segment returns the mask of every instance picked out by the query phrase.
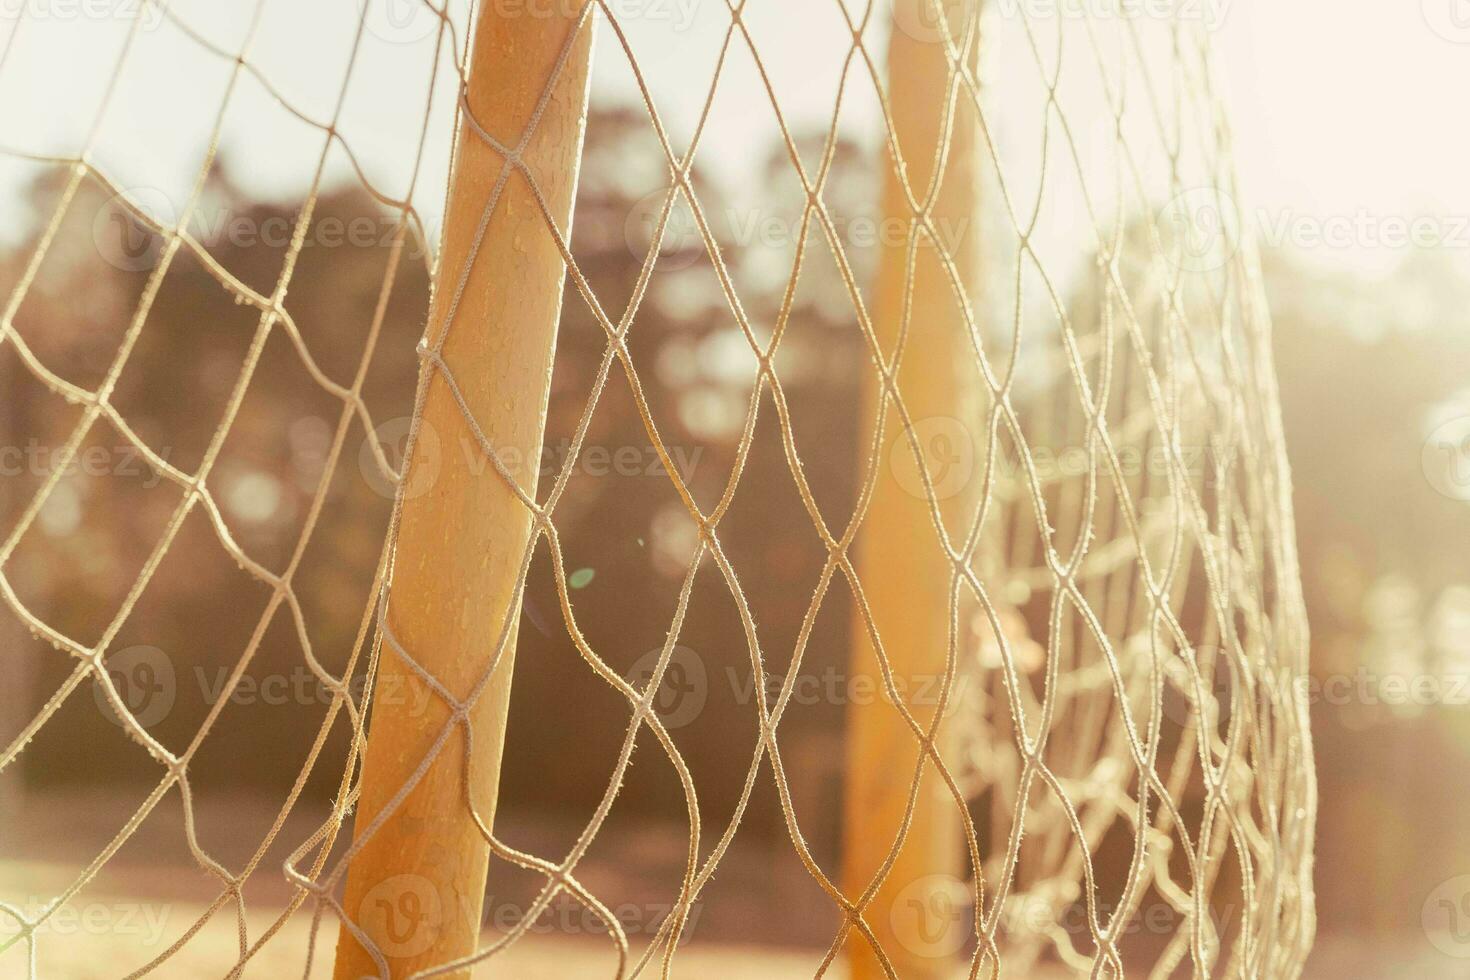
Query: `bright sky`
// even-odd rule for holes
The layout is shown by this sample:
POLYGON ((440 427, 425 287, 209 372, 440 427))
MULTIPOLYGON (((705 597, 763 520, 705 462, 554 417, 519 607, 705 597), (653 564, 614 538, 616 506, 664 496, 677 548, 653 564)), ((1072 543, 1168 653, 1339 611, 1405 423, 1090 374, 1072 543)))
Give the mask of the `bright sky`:
MULTIPOLYGON (((1237 164, 1251 208, 1269 215, 1352 216, 1365 209, 1375 217, 1470 214, 1470 128, 1463 123, 1462 101, 1470 88, 1470 4, 1463 0, 1398 0, 1392 3, 1345 3, 1328 0, 1174 0, 1218 26, 1212 35, 1235 130, 1237 164)), ((77 153, 106 85, 127 22, 144 0, 0 0, 0 37, 14 36, 0 65, 0 146, 37 152, 77 153)), ((205 54, 146 6, 144 27, 100 130, 93 154, 124 186, 160 188, 172 198, 186 185, 224 91, 230 62, 205 54)), ((419 0, 371 0, 369 27, 340 127, 369 173, 393 194, 404 191, 432 56, 432 17, 412 6, 419 0)), ((677 144, 683 146, 703 99, 729 17, 724 0, 611 0, 677 144)), ((819 121, 829 116, 848 39, 836 0, 748 0, 746 20, 789 119, 819 121)), ((286 98, 321 120, 330 118, 360 0, 267 0, 251 58, 286 98)), ((315 164, 321 138, 274 106, 254 79, 240 81, 225 119, 223 143, 241 181, 258 193, 285 198, 299 193, 315 164)), ((772 113, 749 54, 738 39, 731 52, 700 160, 715 175, 736 183, 758 147, 773 137, 772 113)), ((173 0, 180 17, 231 52, 239 47, 250 4, 173 0)), ((596 57, 593 99, 605 103, 628 99, 635 90, 612 31, 602 30, 596 57)), ((990 76, 1010 79, 1012 69, 1037 76, 1016 33, 995 32, 990 76)), ((0 160, 0 213, 6 238, 17 235, 15 190, 31 169, 0 160)), ((870 84, 856 75, 843 119, 852 128, 871 131, 875 108, 870 84)), ((440 151, 426 160, 417 197, 424 212, 434 212, 445 161, 440 151)), ((999 12, 1102 6, 1108 0, 989 0, 999 12)), ((1033 101, 1017 97, 1017 131, 1040 116, 1033 101)), ((888 17, 868 32, 880 57, 888 17)), ((347 160, 334 150, 328 172, 346 173, 347 160)), ((1094 69, 1071 75, 1073 84, 1094 84, 1094 69)), ((446 87, 437 99, 441 116, 452 104, 446 87)), ((1167 0, 1127 0, 1148 11, 1167 0)), ((1073 117, 1090 115, 1086 102, 1073 101, 1073 117)))
POLYGON ((1218 39, 1222 66, 1226 70, 1240 168, 1249 194, 1259 206, 1337 215, 1365 209, 1383 215, 1415 216, 1431 212, 1454 218, 1470 215, 1470 131, 1463 114, 1464 97, 1470 92, 1470 5, 1461 0, 1395 0, 1386 3, 1295 0, 1289 3, 1235 0, 1218 39))
POLYGON ((1378 208, 1448 208, 1470 214, 1470 129, 1453 116, 1470 88, 1470 8, 1460 0, 1407 0, 1403 2, 1346 4, 1323 0, 1297 0, 1289 5, 1238 1, 1221 38, 1235 102, 1236 125, 1241 134, 1240 161, 1250 172, 1259 197, 1274 204, 1340 208, 1360 205, 1378 208), (1433 16, 1437 7, 1448 17, 1458 7, 1463 25, 1456 33, 1433 16))

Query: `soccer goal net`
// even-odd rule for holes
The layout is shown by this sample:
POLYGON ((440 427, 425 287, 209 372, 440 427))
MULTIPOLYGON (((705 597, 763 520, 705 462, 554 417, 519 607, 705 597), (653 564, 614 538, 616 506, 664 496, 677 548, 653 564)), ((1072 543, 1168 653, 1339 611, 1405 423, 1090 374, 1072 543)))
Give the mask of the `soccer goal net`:
POLYGON ((321 5, 145 1, 18 4, 0 44, 0 172, 11 228, 0 253, 0 647, 8 690, 0 727, 0 971, 9 976, 820 976, 1296 977, 1312 940, 1313 757, 1301 679, 1307 644, 1266 304, 1212 53, 1228 5, 1163 1, 887 0, 379 0, 321 5), (156 927, 125 928, 117 895, 178 895, 156 927))

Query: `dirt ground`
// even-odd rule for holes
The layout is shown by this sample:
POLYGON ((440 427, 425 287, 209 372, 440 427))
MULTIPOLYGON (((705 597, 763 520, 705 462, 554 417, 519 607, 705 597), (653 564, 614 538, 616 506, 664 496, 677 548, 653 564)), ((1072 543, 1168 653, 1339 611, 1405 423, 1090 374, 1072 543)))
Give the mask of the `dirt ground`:
MULTIPOLYGON (((0 980, 109 980, 130 975, 164 953, 199 920, 220 891, 220 882, 192 862, 180 843, 179 820, 164 806, 36 936, 34 973, 26 942, 13 942, 0 953, 0 980)), ((814 976, 831 935, 832 912, 825 898, 784 881, 755 850, 734 853, 711 896, 708 914, 675 958, 673 976, 682 980, 797 980, 814 976)), ((28 805, 0 817, 0 898, 32 915, 75 880, 80 871, 115 835, 133 806, 109 797, 68 795, 29 800, 28 805)), ((273 852, 247 880, 243 938, 233 906, 220 907, 182 948, 148 975, 169 980, 205 980, 225 976, 237 961, 242 944, 252 944, 274 924, 292 896, 273 852)), ((1306 973, 1307 980, 1381 980, 1410 976, 1418 980, 1463 980, 1468 962, 1441 956, 1417 935, 1392 943, 1328 934, 1321 936, 1306 973)), ((597 980, 616 976, 616 950, 607 934, 569 936, 553 927, 539 928, 475 970, 474 977, 501 980, 597 980)), ((288 919, 242 971, 247 980, 329 977, 338 925, 328 911, 317 927, 314 961, 306 966, 313 920, 309 906, 288 919)), ((202 845, 227 868, 240 869, 275 813, 257 801, 211 801, 195 807, 202 845)), ((584 866, 585 879, 605 888, 615 867, 640 866, 622 853, 584 866)), ((305 839, 319 815, 304 813, 282 830, 283 843, 305 839)), ((667 835, 649 834, 639 843, 641 865, 658 865, 657 842, 667 835)), ((497 897, 512 904, 528 901, 532 891, 506 888, 497 897)), ((653 886, 624 876, 614 879, 624 894, 653 886)), ((15 924, 0 912, 0 947, 12 939, 15 924)), ((652 930, 629 931, 636 955, 652 930)), ((838 963, 824 975, 832 980, 847 980, 846 970, 838 963)), ((1032 974, 1024 980, 1060 980, 1064 973, 1032 974)), ((657 976, 656 963, 641 975, 657 976)))
MULTIPOLYGON (((144 950, 162 950, 167 944, 149 945, 151 923, 139 918, 139 931, 79 935, 57 932, 39 937, 36 976, 61 980, 115 980, 146 962, 144 950)), ((616 960, 610 942, 560 940, 534 936, 516 944, 475 970, 474 978, 514 978, 518 980, 557 980, 614 977, 616 960)), ((814 951, 795 953, 695 943, 680 951, 674 976, 694 978, 719 977, 723 980, 779 980, 812 976, 820 955, 814 951)), ((301 914, 293 918, 248 964, 242 975, 253 980, 281 980, 292 977, 326 980, 331 974, 331 953, 336 931, 335 923, 323 923, 319 933, 316 961, 308 972, 304 964, 311 917, 301 914)), ((222 978, 233 964, 238 941, 233 914, 217 914, 197 936, 151 975, 164 978, 222 978)), ((0 955, 0 977, 25 978, 25 952, 19 947, 0 955)), ((189 903, 175 903, 169 908, 168 925, 192 923, 205 907, 189 903)), ((263 930, 271 917, 251 914, 248 918, 252 936, 263 930)), ((110 900, 120 919, 129 905, 125 899, 110 900)), ((837 980, 846 977, 842 970, 827 974, 837 980)))
MULTIPOLYGON (((204 915, 221 891, 221 882, 193 862, 183 841, 181 810, 176 798, 165 800, 113 858, 36 934, 34 975, 45 980, 100 980, 127 976, 169 950, 204 915)), ((139 802, 102 793, 31 794, 22 806, 0 816, 0 898, 32 916, 76 880, 80 872, 115 836, 139 802)), ((729 940, 737 925, 771 917, 761 909, 771 897, 737 885, 705 923, 678 953, 674 976, 728 980, 779 980, 812 976, 824 952, 819 943, 758 949, 729 940)), ((606 932, 565 937, 550 922, 543 925, 475 970, 474 976, 529 980, 614 977, 618 958, 606 932)), ((313 919, 309 905, 290 917, 246 965, 245 979, 328 978, 339 924, 329 910, 317 926, 314 959, 307 967, 313 919)), ((263 801, 198 799, 194 817, 201 847, 233 873, 245 865, 276 813, 263 801)), ((284 853, 309 835, 322 814, 304 811, 287 822, 275 847, 246 882, 245 943, 252 944, 275 924, 294 894, 280 870, 284 853)), ((236 910, 228 904, 214 912, 186 944, 148 975, 173 980, 203 980, 225 976, 237 961, 242 942, 236 910)), ((30 976, 27 943, 18 940, 0 953, 0 979, 30 976)), ((533 893, 531 881, 502 883, 501 904, 524 907, 533 893)), ((733 882, 762 880, 761 864, 741 859, 726 877, 733 882)), ((610 860, 587 865, 582 872, 606 883, 610 860)), ((14 922, 0 911, 0 947, 15 936, 14 922)), ((636 957, 652 929, 629 930, 636 957)), ((635 891, 653 886, 631 879, 620 883, 635 891)), ((659 866, 662 858, 644 853, 642 866, 659 866)), ((844 980, 846 973, 837 967, 826 975, 844 980)))

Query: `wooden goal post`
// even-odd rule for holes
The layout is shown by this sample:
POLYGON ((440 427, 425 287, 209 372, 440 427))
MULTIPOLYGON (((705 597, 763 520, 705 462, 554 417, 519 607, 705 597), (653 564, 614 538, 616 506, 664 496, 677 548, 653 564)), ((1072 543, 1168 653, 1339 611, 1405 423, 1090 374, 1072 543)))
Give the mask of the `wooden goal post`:
MULTIPOLYGON (((972 95, 957 82, 950 43, 972 57, 974 37, 967 37, 978 0, 897 0, 888 60, 890 118, 903 164, 902 179, 890 160, 883 190, 884 226, 910 228, 925 208, 940 238, 883 242, 874 307, 874 329, 885 360, 891 361, 904 335, 897 381, 953 547, 962 546, 980 483, 974 456, 977 376, 965 316, 940 250, 948 255, 967 294, 973 301, 978 268, 976 210, 978 175, 977 119, 972 95)), ((965 595, 941 546, 930 503, 904 422, 889 399, 877 460, 872 498, 858 538, 858 569, 868 607, 901 700, 921 728, 934 726, 941 682, 949 668, 951 604, 965 595)), ((903 842, 863 915, 898 978, 917 980, 952 976, 957 946, 973 931, 956 900, 964 863, 961 807, 930 760, 926 762, 903 842)), ((887 698, 847 713, 843 885, 850 900, 863 896, 891 853, 904 825, 921 744, 906 720, 887 698)), ((862 612, 855 616, 851 673, 882 688, 879 660, 862 612)), ((853 980, 872 980, 889 975, 867 939, 854 930, 847 940, 853 980)), ((873 423, 884 395, 876 368, 864 371, 864 448, 872 446, 873 423)), ((949 726, 938 725, 935 744, 944 758, 949 726)), ((951 690, 947 716, 962 692, 951 690)))
MULTIPOLYGON (((473 814, 490 824, 494 817, 511 683, 520 564, 533 531, 532 515, 490 464, 458 448, 476 444, 446 378, 426 362, 429 380, 421 418, 422 437, 409 462, 387 619, 405 650, 457 698, 465 698, 485 671, 507 620, 513 623, 489 686, 452 732, 431 767, 352 859, 342 910, 382 953, 394 979, 475 953, 490 851, 473 814)), ((426 341, 431 349, 439 340, 469 410, 493 446, 522 461, 540 459, 565 273, 565 263, 523 172, 511 171, 482 235, 480 225, 507 161, 466 122, 461 125, 426 341)), ((573 5, 485 4, 477 15, 466 104, 485 131, 512 148, 535 125, 521 155, 551 214, 568 240, 585 125, 592 21, 573 5), (554 86, 533 124, 548 83, 554 86)), ((444 699, 429 698, 427 711, 374 710, 363 770, 355 831, 359 838, 413 775, 452 717, 444 699)), ((345 922, 339 937, 335 976, 340 980, 381 975, 381 966, 345 922)), ((400 690, 423 683, 385 643, 376 690, 400 690)), ((536 494, 536 465, 517 467, 514 474, 527 494, 536 494)))

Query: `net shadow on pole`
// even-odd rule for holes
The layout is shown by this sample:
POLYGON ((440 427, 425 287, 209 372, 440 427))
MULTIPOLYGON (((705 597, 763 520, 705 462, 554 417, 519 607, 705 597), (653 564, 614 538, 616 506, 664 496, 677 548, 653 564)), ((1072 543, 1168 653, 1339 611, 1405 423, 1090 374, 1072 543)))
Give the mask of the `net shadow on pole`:
POLYGON ((428 686, 435 694, 421 713, 375 705, 365 754, 335 967, 338 980, 422 974, 466 976, 477 946, 509 702, 517 619, 536 524, 545 519, 535 501, 566 262, 546 222, 555 221, 568 241, 585 126, 592 29, 591 5, 486 5, 477 16, 434 293, 425 339, 416 410, 396 505, 396 539, 390 583, 379 610, 384 643, 375 690, 388 691, 428 686), (493 464, 479 467, 471 454, 443 451, 472 437, 493 464))

